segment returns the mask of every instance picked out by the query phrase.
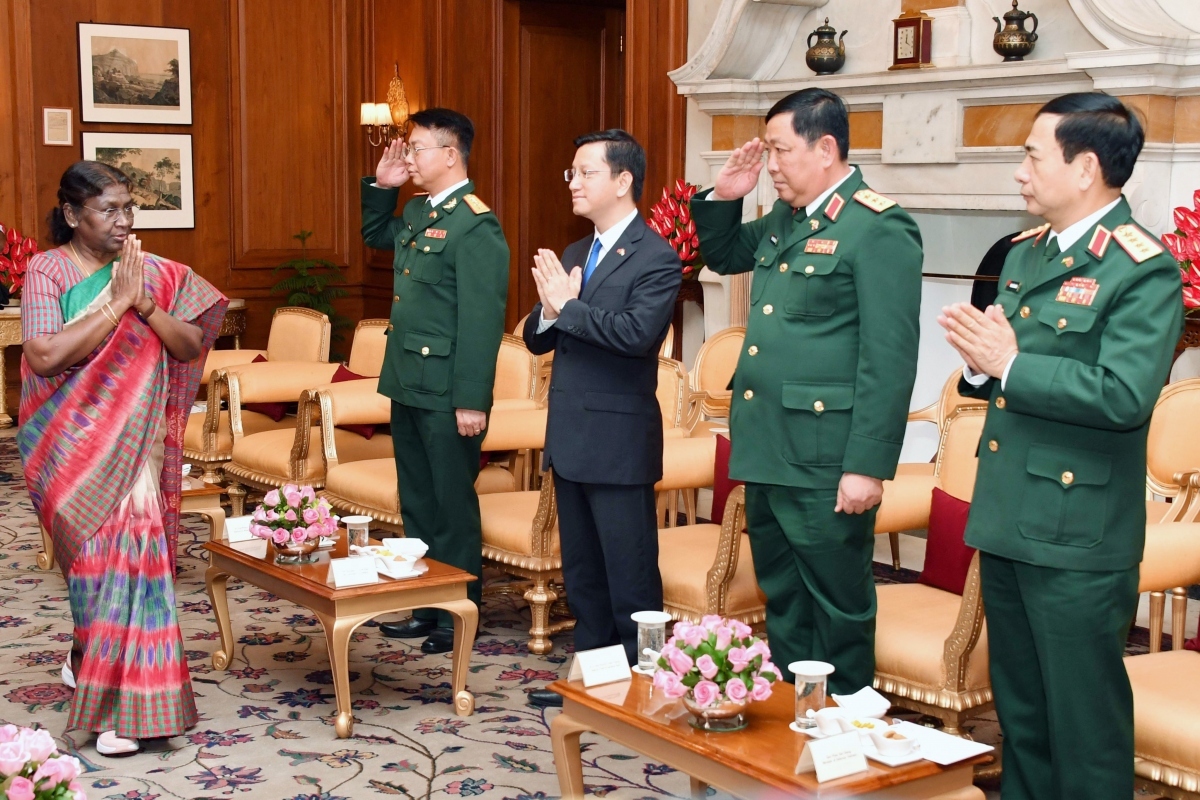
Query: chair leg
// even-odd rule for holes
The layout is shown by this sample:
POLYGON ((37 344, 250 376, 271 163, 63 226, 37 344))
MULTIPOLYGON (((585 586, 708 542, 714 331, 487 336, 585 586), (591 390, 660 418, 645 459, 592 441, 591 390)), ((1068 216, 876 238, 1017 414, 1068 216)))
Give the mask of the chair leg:
POLYGON ((549 636, 549 613, 550 607, 557 598, 557 594, 549 587, 547 578, 538 577, 533 580, 533 586, 525 592, 524 597, 528 603, 531 611, 531 625, 528 649, 531 653, 542 655, 548 653, 553 648, 549 636))
POLYGON ((1161 651, 1165 603, 1165 593, 1161 591, 1151 591, 1149 598, 1149 653, 1157 653, 1161 651))
POLYGON ((898 571, 901 567, 900 550, 899 533, 895 532, 888 533, 891 552, 893 569, 898 571))
POLYGON ((693 488, 683 490, 684 505, 687 525, 696 525, 697 513, 698 490, 693 488))
POLYGON ((217 466, 217 462, 205 462, 202 478, 203 482, 211 484, 217 484, 221 482, 223 470, 217 466))
POLYGON ((668 500, 667 505, 668 517, 666 527, 673 528, 677 526, 678 522, 678 501, 679 493, 675 491, 668 492, 668 500))
POLYGON ((1185 630, 1187 603, 1187 590, 1182 587, 1177 587, 1171 590, 1172 600, 1172 650, 1181 650, 1186 636, 1185 630))
POLYGON ((657 526, 660 530, 666 527, 670 527, 668 518, 668 506, 667 493, 659 491, 656 495, 656 522, 657 526))
POLYGON ((231 480, 226 490, 230 498, 232 517, 239 517, 245 515, 245 507, 247 492, 246 488, 234 480, 231 480))

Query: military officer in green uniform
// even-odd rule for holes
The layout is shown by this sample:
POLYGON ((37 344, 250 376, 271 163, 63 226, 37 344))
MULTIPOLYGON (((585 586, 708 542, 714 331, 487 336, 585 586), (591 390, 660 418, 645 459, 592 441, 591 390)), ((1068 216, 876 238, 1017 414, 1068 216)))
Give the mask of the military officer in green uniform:
MULTIPOLYGON (((379 392, 392 399, 391 425, 405 534, 427 541, 430 557, 482 576, 480 510, 474 486, 480 467, 480 447, 492 402, 497 357, 503 333, 508 281, 509 249, 497 218, 475 194, 466 170, 474 133, 471 120, 456 111, 434 108, 414 113, 408 144, 398 139, 385 150, 374 177, 362 180, 363 238, 370 248, 395 251, 393 298, 379 392), (426 192, 408 201, 400 217, 393 216, 400 188, 409 179, 426 192)), ((418 608, 410 620, 382 625, 383 634, 407 639, 428 636, 420 649, 428 654, 452 650, 453 626, 447 613, 418 608)), ((479 580, 468 585, 468 596, 478 605, 482 597, 479 580)))
POLYGON ((875 511, 882 495, 882 482, 895 476, 917 364, 922 248, 916 223, 897 203, 868 189, 858 168, 848 164, 849 124, 843 100, 826 90, 806 89, 780 100, 766 116, 766 165, 780 199, 766 216, 743 225, 741 198, 757 188, 765 145, 757 139, 736 149, 718 175, 713 191, 699 195, 691 206, 707 266, 719 274, 753 272, 746 338, 733 381, 730 476, 746 482, 747 519, 756 577, 767 598, 767 634, 776 663, 815 659, 831 663, 837 668, 830 680, 834 692, 853 692, 873 682, 876 599, 872 574, 875 511))
POLYGON ((960 392, 989 400, 966 542, 979 549, 993 691, 1004 738, 1002 798, 1008 800, 1128 800, 1134 794, 1133 696, 1122 660, 1127 633, 1138 603, 1138 575, 1145 534, 1146 443, 1151 413, 1168 374, 1182 321, 1181 274, 1157 240, 1135 223, 1121 189, 1130 176, 1145 138, 1137 117, 1119 101, 1101 92, 1061 96, 1041 108, 1025 144, 1026 156, 1015 176, 1028 209, 1047 223, 1019 235, 1002 271, 997 302, 982 312, 966 304, 948 307, 939 320, 966 363, 960 392))

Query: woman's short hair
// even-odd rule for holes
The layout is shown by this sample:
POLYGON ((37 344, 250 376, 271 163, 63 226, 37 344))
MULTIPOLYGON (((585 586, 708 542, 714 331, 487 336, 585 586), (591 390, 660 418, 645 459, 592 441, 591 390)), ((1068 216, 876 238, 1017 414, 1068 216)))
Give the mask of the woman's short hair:
POLYGON ((1048 102, 1038 111, 1038 115, 1049 114, 1062 116, 1055 127, 1055 138, 1063 153, 1064 160, 1070 164, 1079 153, 1090 151, 1096 155, 1104 181, 1111 188, 1122 188, 1129 179, 1144 143, 1143 127, 1135 114, 1119 100, 1103 92, 1088 92, 1063 95, 1048 102))
POLYGON ((123 185, 128 189, 132 189, 132 181, 122 172, 108 165, 94 161, 81 160, 74 163, 62 174, 57 194, 59 205, 50 211, 47 219, 52 241, 57 245, 65 244, 73 238, 74 231, 68 224, 62 207, 67 204, 81 209, 88 199, 99 196, 107 188, 115 184, 123 185))

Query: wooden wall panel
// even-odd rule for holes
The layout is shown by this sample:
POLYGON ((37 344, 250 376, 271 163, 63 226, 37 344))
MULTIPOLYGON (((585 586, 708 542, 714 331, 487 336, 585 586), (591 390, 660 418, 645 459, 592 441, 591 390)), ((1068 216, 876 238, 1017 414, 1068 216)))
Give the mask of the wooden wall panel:
MULTIPOLYGON (((713 151, 732 150, 756 137, 765 138, 766 126, 763 116, 729 116, 719 115, 712 117, 712 147, 713 151)), ((863 149, 879 149, 882 145, 882 133, 883 115, 882 110, 868 110, 864 111, 850 111, 848 115, 850 128, 850 146, 852 150, 863 149)))
POLYGON ((1035 116, 1042 103, 1028 103, 987 106, 971 106, 963 109, 962 143, 964 147, 1023 146, 1030 130, 1035 116))

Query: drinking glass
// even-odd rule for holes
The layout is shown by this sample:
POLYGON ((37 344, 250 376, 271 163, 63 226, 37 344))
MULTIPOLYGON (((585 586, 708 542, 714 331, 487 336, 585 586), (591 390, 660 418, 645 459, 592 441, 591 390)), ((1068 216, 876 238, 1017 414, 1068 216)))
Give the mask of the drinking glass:
POLYGON ((825 662, 815 661, 798 661, 790 664, 788 670, 793 673, 796 693, 794 728, 814 728, 817 724, 815 719, 809 716, 810 711, 814 714, 826 705, 827 676, 835 671, 834 666, 825 662))
POLYGON ((632 614, 630 618, 638 624, 637 648, 638 654, 638 670, 645 673, 652 673, 655 669, 658 656, 665 644, 665 625, 671 619, 670 614, 660 611, 640 611, 632 614), (647 650, 653 651, 653 655, 646 654, 647 650))
POLYGON ((371 516, 349 516, 340 518, 346 525, 348 533, 348 546, 366 547, 369 543, 369 533, 370 525, 373 520, 371 516))

